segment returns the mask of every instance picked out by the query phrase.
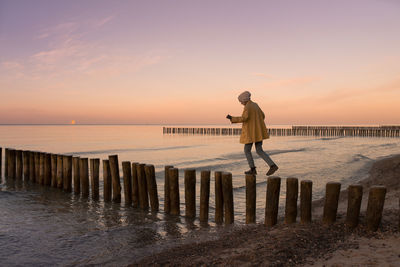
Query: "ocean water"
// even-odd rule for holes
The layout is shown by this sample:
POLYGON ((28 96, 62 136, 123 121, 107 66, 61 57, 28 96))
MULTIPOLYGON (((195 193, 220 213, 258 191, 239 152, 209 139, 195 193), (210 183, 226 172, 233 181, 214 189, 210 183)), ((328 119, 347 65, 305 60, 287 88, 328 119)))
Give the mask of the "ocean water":
MULTIPOLYGON (((243 145, 238 142, 239 136, 171 135, 163 135, 162 126, 126 125, 121 126, 113 125, 61 125, 57 126, 0 126, 0 147, 21 149, 104 159, 113 154, 118 154, 119 162, 128 161, 155 165, 160 205, 160 213, 146 212, 126 206, 122 190, 122 204, 104 203, 101 198, 97 202, 57 190, 23 182, 18 182, 2 177, 0 185, 0 265, 77 265, 100 264, 104 265, 127 264, 144 256, 178 244, 217 237, 224 227, 214 225, 214 171, 229 171, 233 175, 235 224, 245 224, 245 182, 243 172, 249 168, 243 152, 243 145), (181 212, 184 216, 183 170, 193 167, 197 172, 197 216, 199 212, 200 170, 211 170, 210 209, 210 223, 202 226, 197 220, 189 221, 183 217, 174 217, 163 214, 164 194, 164 165, 172 165, 180 170, 181 212)), ((399 153, 400 138, 308 137, 272 137, 264 141, 263 148, 281 168, 275 175, 282 178, 280 213, 284 212, 285 188, 285 178, 294 177, 313 181, 313 199, 323 197, 325 184, 330 181, 340 181, 343 188, 366 177, 371 164, 378 159, 399 153)), ((267 165, 253 153, 257 169, 257 221, 262 222, 264 217, 267 165)), ((102 188, 102 166, 100 166, 100 188, 102 188)), ((230 127, 225 125, 211 127, 230 127)))

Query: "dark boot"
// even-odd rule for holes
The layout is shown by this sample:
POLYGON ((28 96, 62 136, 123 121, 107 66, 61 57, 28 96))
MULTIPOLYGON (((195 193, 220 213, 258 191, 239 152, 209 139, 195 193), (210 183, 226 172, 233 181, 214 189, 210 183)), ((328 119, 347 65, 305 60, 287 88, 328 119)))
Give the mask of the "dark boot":
POLYGON ((272 165, 266 175, 269 176, 273 174, 279 169, 277 165, 273 164, 275 165, 272 165))
POLYGON ((245 174, 257 175, 255 174, 257 174, 256 167, 252 167, 251 169, 245 172, 245 174))

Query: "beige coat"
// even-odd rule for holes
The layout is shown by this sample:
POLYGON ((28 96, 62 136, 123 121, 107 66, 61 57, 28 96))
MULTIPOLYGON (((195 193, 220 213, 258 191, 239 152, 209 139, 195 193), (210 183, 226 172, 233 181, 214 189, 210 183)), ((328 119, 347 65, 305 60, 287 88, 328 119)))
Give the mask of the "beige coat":
POLYGON ((244 108, 242 116, 238 117, 232 117, 232 123, 242 123, 242 132, 240 138, 240 143, 245 144, 258 142, 263 140, 269 138, 269 135, 264 121, 265 115, 258 105, 250 100, 246 104, 244 108))

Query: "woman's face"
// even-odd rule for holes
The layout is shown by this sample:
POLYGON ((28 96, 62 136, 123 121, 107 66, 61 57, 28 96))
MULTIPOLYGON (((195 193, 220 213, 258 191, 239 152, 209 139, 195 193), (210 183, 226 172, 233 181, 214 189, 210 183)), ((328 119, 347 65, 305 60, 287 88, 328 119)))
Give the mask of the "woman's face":
POLYGON ((243 102, 245 101, 239 101, 242 105, 246 105, 246 104, 248 101, 243 102))

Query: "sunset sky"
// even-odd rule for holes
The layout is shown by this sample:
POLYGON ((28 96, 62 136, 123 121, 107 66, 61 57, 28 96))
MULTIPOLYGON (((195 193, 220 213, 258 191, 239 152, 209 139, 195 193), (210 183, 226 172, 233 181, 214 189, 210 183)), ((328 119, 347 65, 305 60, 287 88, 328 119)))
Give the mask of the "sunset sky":
POLYGON ((225 114, 240 115, 243 109, 236 97, 244 90, 251 91, 253 101, 257 102, 267 115, 266 124, 400 124, 400 1, 394 0, 291 0, 262 1, 206 0, 158 0, 129 1, 73 0, 64 1, 44 0, 0 0, 0 124, 41 123, 85 123, 214 124, 228 123, 225 114))

